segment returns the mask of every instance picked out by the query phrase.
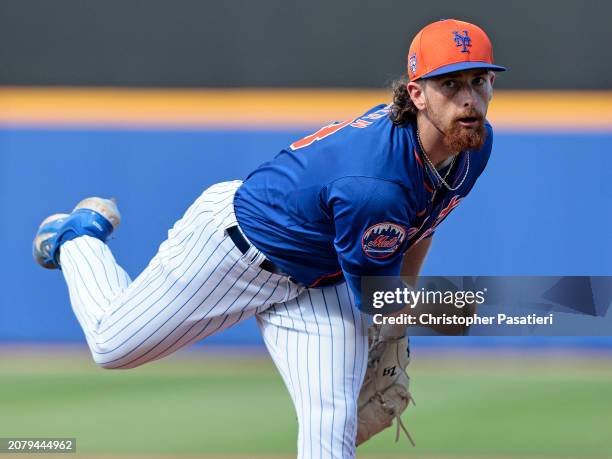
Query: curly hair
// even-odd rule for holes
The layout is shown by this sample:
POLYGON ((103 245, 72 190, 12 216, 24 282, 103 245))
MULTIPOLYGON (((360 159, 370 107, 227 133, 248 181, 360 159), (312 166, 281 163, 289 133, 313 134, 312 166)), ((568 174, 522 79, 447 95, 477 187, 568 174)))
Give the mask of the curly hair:
POLYGON ((418 110, 411 99, 407 89, 408 80, 406 76, 393 82, 392 85, 393 100, 390 108, 389 117, 394 124, 400 126, 416 119, 416 117, 418 110))

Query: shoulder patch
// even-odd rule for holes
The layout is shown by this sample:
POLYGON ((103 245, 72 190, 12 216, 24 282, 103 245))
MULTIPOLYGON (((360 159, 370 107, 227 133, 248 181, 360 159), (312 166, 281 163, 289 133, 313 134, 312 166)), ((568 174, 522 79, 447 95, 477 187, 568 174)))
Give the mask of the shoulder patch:
POLYGON ((389 222, 382 222, 370 226, 364 233, 362 237, 362 248, 367 257, 378 259, 382 259, 392 256, 402 245, 406 236, 406 230, 401 226, 397 224, 389 222))

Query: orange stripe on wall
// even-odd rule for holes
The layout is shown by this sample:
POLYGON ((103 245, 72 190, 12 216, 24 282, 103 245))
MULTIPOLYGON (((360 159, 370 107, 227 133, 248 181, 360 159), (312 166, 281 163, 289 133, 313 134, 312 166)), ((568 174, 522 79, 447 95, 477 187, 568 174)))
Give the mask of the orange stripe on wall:
MULTIPOLYGON (((189 128, 256 129, 311 128, 353 117, 377 104, 389 102, 390 92, 381 90, 339 89, 134 89, 112 88, 49 88, 3 87, 0 91, 0 125, 9 126, 143 128, 189 128)), ((497 91, 491 104, 488 117, 497 129, 542 130, 612 130, 612 91, 497 91)))

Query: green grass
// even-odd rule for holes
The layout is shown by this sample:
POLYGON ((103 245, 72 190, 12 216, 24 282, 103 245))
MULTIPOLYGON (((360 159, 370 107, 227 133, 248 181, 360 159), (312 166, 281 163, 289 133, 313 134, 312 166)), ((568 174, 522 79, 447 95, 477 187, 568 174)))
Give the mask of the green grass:
MULTIPOLYGON (((234 358, 195 354, 156 363, 134 370, 113 372, 97 369, 84 355, 63 353, 11 353, 5 350, 0 356, 0 437, 77 437, 79 452, 95 454, 240 455, 245 457, 294 454, 297 425, 290 399, 272 363, 266 357, 234 358)), ((406 412, 404 419, 418 446, 414 450, 406 440, 393 443, 394 427, 359 449, 362 457, 554 457, 597 458, 612 457, 612 360, 575 357, 566 359, 468 356, 459 353, 456 357, 416 356, 411 366, 412 390, 418 404, 406 412)))

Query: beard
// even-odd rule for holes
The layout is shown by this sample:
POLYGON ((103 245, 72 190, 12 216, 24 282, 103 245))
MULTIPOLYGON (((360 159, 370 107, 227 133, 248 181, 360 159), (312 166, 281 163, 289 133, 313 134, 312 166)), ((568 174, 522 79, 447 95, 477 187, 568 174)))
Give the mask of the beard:
POLYGON ((484 117, 476 113, 470 113, 463 116, 456 118, 445 132, 444 143, 449 152, 459 152, 469 150, 479 150, 484 144, 487 134, 484 121, 484 117), (468 117, 477 118, 478 124, 474 128, 462 126, 459 122, 459 119, 468 117))

